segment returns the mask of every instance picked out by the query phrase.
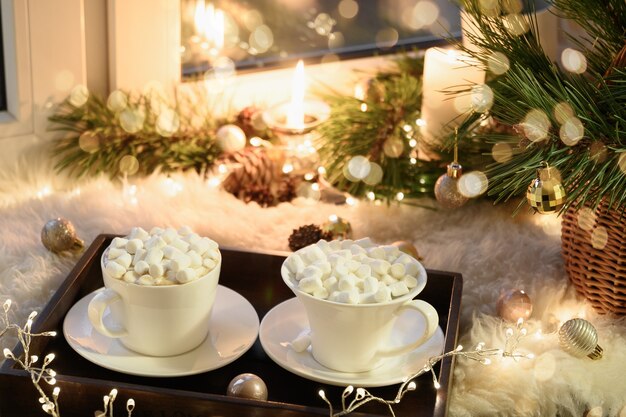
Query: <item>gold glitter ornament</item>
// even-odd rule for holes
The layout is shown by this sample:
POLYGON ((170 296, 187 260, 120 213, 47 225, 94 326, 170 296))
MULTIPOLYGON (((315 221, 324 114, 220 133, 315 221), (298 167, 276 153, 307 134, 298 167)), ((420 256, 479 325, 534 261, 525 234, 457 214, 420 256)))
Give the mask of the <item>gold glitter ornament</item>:
POLYGON ((544 214, 548 214, 553 213, 559 210, 564 206, 566 198, 566 193, 564 188, 560 181, 551 174, 551 169, 547 163, 543 161, 544 168, 537 169, 537 177, 530 184, 527 190, 526 197, 529 204, 535 211, 544 214))
POLYGON ((402 252, 411 256, 416 260, 420 260, 424 259, 420 256, 418 251, 416 247, 413 243, 408 241, 400 240, 401 241, 396 241, 391 244, 391 245, 396 247, 402 252))
POLYGON ((75 229, 71 222, 62 218, 57 218, 47 222, 42 229, 41 234, 41 240, 44 246, 50 251, 56 253, 60 253, 66 251, 81 251, 84 247, 84 241, 77 237, 75 229))
POLYGON ((265 401, 268 397, 268 390, 264 381, 257 375, 250 373, 244 373, 233 378, 229 384, 227 390, 227 395, 235 397, 253 399, 265 401))
POLYGON ((458 182, 462 174, 462 167, 458 162, 458 130, 455 128, 454 159, 447 167, 447 172, 438 178, 434 187, 435 197, 442 207, 448 209, 455 209, 460 207, 468 201, 468 197, 464 196, 460 191, 458 182))
POLYGON ((498 299, 496 306, 496 312, 499 317, 508 322, 517 322, 520 318, 526 320, 532 315, 533 306, 530 297, 523 290, 513 289, 502 293, 498 299))
POLYGON ((322 224, 321 228, 324 233, 330 234, 332 240, 341 240, 350 239, 352 236, 352 227, 350 223, 346 220, 342 218, 335 215, 331 215, 328 221, 322 224))
POLYGON ((579 318, 567 320, 559 330, 559 343, 561 348, 570 355, 580 358, 586 356, 594 360, 602 359, 603 349, 598 344, 598 336, 595 328, 589 321, 579 318))

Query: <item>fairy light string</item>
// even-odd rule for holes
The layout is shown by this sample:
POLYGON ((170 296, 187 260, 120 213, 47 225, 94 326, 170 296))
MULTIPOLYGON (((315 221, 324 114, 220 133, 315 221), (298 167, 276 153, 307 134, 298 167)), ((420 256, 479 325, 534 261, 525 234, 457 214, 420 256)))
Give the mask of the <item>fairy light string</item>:
POLYGON ((441 386, 434 369, 436 364, 446 358, 453 357, 461 357, 487 365, 492 364, 492 357, 512 358, 516 361, 523 358, 528 359, 534 358, 534 354, 524 354, 517 350, 521 341, 527 334, 527 330, 524 326, 524 321, 520 318, 514 328, 509 327, 505 331, 506 340, 503 348, 485 348, 485 343, 481 342, 476 345, 473 350, 465 351, 463 345, 458 345, 454 350, 429 358, 424 366, 415 373, 406 378, 399 387, 394 399, 385 399, 372 394, 364 388, 356 388, 351 385, 347 386, 342 393, 341 400, 342 410, 336 412, 322 388, 317 393, 326 403, 329 409, 329 417, 340 417, 351 413, 362 406, 370 402, 376 402, 387 406, 392 417, 396 416, 393 407, 400 402, 408 392, 413 391, 417 388, 415 379, 426 373, 431 373, 434 387, 438 390, 441 386))

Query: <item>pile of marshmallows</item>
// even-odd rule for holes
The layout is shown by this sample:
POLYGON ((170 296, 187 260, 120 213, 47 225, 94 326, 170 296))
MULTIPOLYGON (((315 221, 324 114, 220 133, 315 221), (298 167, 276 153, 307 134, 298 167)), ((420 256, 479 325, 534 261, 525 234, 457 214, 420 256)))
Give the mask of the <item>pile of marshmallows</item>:
POLYGON ((134 227, 126 238, 114 238, 104 259, 105 271, 114 278, 141 285, 170 285, 187 283, 205 275, 215 267, 219 261, 218 243, 206 237, 201 237, 195 233, 188 227, 183 227, 177 231, 172 228, 163 229, 156 227, 149 232, 139 227, 134 227))
POLYGON ((368 237, 356 241, 348 240, 327 242, 323 240, 299 250, 290 255, 285 262, 289 279, 294 288, 322 299, 349 304, 383 303, 406 294, 419 283, 417 278, 423 270, 415 259, 403 253, 396 246, 375 246, 368 237))

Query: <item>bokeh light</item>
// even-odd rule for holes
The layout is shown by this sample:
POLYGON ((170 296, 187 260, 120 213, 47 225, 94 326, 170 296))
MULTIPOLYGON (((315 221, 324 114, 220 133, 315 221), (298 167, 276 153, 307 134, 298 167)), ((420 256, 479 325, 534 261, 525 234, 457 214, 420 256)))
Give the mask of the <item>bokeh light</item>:
POLYGON ((340 16, 346 19, 351 19, 355 17, 358 13, 359 9, 358 3, 354 0, 341 0, 338 6, 338 9, 340 16))
POLYGON ((422 0, 417 2, 412 11, 411 18, 411 23, 410 27, 415 30, 423 28, 429 26, 433 25, 437 20, 439 16, 440 12, 438 5, 431 1, 426 0, 422 0))
POLYGON ((385 155, 391 158, 397 158, 401 156, 404 151, 404 145, 403 141, 397 138, 389 138, 384 141, 383 147, 383 151, 385 155))
POLYGON ((77 85, 72 89, 70 94, 69 101, 72 105, 76 107, 80 107, 84 105, 88 101, 89 95, 89 91, 86 86, 82 85, 77 85))
POLYGON ((119 166, 119 171, 123 174, 129 175, 133 175, 138 172, 139 168, 139 161, 135 156, 131 155, 125 155, 120 159, 119 166))
POLYGON ((578 210, 578 226, 582 229, 587 231, 591 231, 595 224, 597 217, 595 213, 591 208, 587 207, 583 207, 578 210))
POLYGON ((487 58, 487 66, 490 72, 496 75, 501 75, 508 71, 510 67, 510 62, 507 56, 502 53, 497 51, 493 51, 487 58))
POLYGON ((213 79, 224 82, 230 80, 236 75, 236 71, 235 64, 233 60, 225 56, 221 56, 216 59, 213 65, 213 68, 205 73, 205 80, 211 80, 213 79))
MULTIPOLYGON (((353 178, 357 180, 362 180, 368 176, 370 172, 371 168, 371 163, 366 157, 358 155, 360 156, 355 156, 348 162, 347 167, 347 173, 353 178)), ((349 179, 348 175, 345 176, 349 179)))
POLYGON ((493 105, 494 95, 492 90, 486 83, 481 85, 477 85, 472 87, 471 94, 471 103, 472 109, 476 112, 480 113, 484 113, 488 111, 493 105))
POLYGON ((559 134, 562 141, 565 145, 570 146, 574 146, 583 138, 585 131, 584 127, 582 123, 579 119, 575 117, 571 117, 563 123, 560 129, 559 134))
POLYGON ((272 30, 266 25, 260 25, 254 29, 251 33, 249 37, 249 45, 256 50, 257 53, 263 53, 269 50, 273 46, 274 42, 274 38, 272 30))
POLYGON ((139 132, 143 127, 145 119, 145 115, 141 110, 135 109, 127 108, 120 113, 119 118, 120 124, 123 130, 131 134, 139 132))
POLYGON ((383 171, 380 165, 371 161, 370 166, 370 171, 368 175, 362 181, 368 185, 374 186, 378 184, 382 181, 383 175, 383 171))
POLYGON ((340 32, 332 32, 328 37, 328 48, 330 49, 334 49, 343 47, 345 43, 344 35, 340 32))
POLYGON ((483 172, 479 171, 471 171, 473 172, 466 173, 461 176, 458 181, 458 189, 461 194, 466 197, 470 198, 474 198, 479 196, 486 192, 488 188, 488 178, 483 172))
POLYGON ((128 104, 128 100, 127 96, 123 91, 119 90, 114 90, 109 96, 107 100, 107 108, 112 111, 116 113, 120 112, 126 108, 128 104))
POLYGON ((303 198, 316 201, 319 201, 321 197, 321 193, 320 189, 319 184, 315 183, 303 182, 298 187, 296 192, 297 196, 303 198))
POLYGON ((492 148, 492 157, 495 161, 501 163, 505 163, 512 159, 513 154, 513 150, 510 144, 502 142, 497 142, 492 148))
POLYGON ((376 46, 379 48, 390 48, 394 46, 398 41, 399 35, 397 30, 389 27, 389 28, 382 29, 376 33, 375 40, 376 46))
POLYGON ((164 137, 169 137, 176 133, 180 127, 180 119, 177 113, 172 109, 166 109, 161 112, 158 117, 156 121, 156 130, 158 134, 164 137))
POLYGON ((79 137, 79 146, 84 152, 91 153, 98 151, 99 147, 99 136, 93 132, 87 131, 82 133, 79 137))
POLYGON ((258 26, 262 25, 264 20, 262 14, 258 10, 254 9, 249 9, 251 10, 246 10, 243 14, 242 20, 244 25, 248 31, 253 32, 258 26))
POLYGON ((601 250, 605 248, 608 242, 608 234, 607 229, 603 226, 599 226, 591 232, 591 241, 593 248, 601 250))
POLYGON ((573 118, 575 114, 573 109, 569 103, 565 102, 560 102, 555 105, 553 112, 555 119, 561 124, 565 123, 568 119, 573 118))
POLYGON ((532 109, 526 116, 522 124, 525 135, 528 139, 534 142, 538 142, 546 139, 551 125, 548 116, 542 111, 538 109, 532 109))
POLYGON ((322 36, 328 36, 332 32, 334 25, 335 27, 336 22, 331 16, 326 13, 319 13, 313 22, 313 27, 318 34, 322 36))
POLYGON ((522 12, 523 8, 523 4, 521 0, 502 0, 501 5, 501 6, 506 13, 513 14, 518 14, 522 12))
POLYGON ((512 13, 514 14, 509 14, 503 17, 503 23, 506 29, 511 35, 516 36, 520 36, 526 33, 529 29, 529 24, 526 18, 520 14, 516 13, 512 13))
POLYGON ((563 66, 567 71, 578 74, 581 74, 585 72, 587 68, 587 60, 583 53, 577 50, 571 48, 567 48, 562 51, 561 57, 561 62, 563 66))
POLYGON ((480 10, 483 15, 490 17, 499 16, 501 11, 500 4, 499 0, 479 0, 478 4, 480 10))

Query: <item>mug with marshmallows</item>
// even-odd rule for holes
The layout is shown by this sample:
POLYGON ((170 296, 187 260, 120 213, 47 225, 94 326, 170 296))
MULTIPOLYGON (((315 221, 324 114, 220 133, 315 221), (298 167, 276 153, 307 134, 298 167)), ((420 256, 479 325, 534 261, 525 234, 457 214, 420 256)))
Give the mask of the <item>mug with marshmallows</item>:
POLYGON ((136 226, 125 238, 114 238, 101 257, 101 266, 105 289, 97 293, 88 306, 89 319, 95 330, 106 336, 119 339, 124 346, 141 354, 152 356, 174 356, 193 350, 205 340, 209 331, 209 321, 217 289, 221 265, 221 256, 217 243, 208 238, 199 236, 187 227, 176 230, 172 228, 154 228, 149 232, 136 226), (117 323, 103 319, 107 308, 116 313, 111 315, 117 323))
POLYGON ((422 300, 413 300, 426 286, 426 271, 420 263, 394 246, 376 246, 368 238, 356 241, 348 240, 327 242, 323 240, 299 250, 288 256, 281 268, 281 274, 284 281, 291 289, 305 308, 311 331, 311 352, 316 361, 328 368, 342 372, 365 372, 380 366, 385 359, 412 351, 427 341, 438 328, 438 315, 434 307, 422 300), (425 324, 423 334, 416 334, 414 340, 404 345, 394 345, 390 338, 396 318, 409 310, 423 316, 425 324))

